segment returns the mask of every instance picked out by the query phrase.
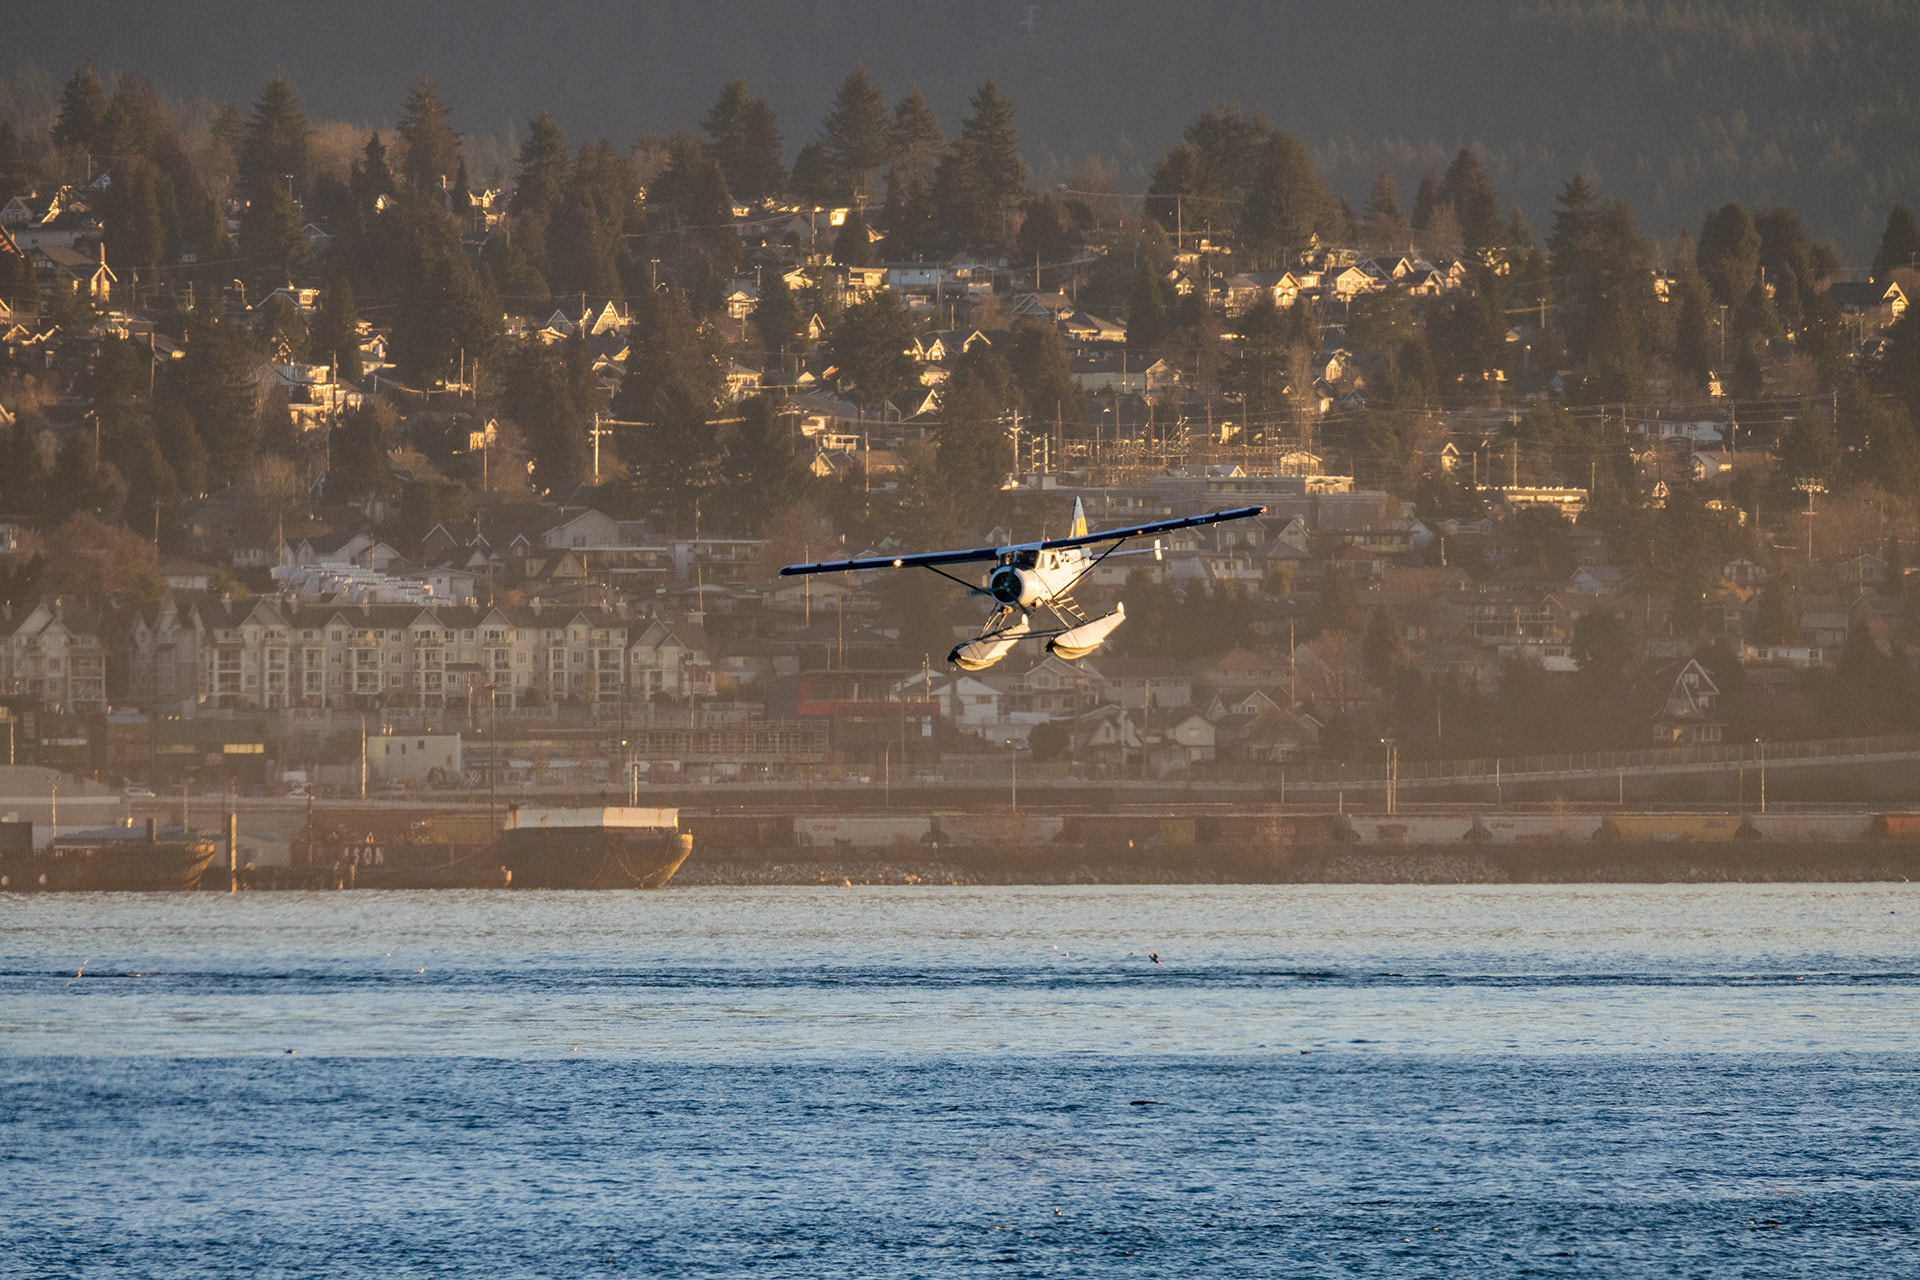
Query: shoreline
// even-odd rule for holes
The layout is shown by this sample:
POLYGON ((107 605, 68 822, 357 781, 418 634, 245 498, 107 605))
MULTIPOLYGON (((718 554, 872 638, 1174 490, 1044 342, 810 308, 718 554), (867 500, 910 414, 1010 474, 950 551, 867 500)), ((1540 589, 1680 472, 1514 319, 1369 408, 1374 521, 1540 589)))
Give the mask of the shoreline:
POLYGON ((1692 842, 1669 841, 1490 845, 1424 845, 1194 846, 1137 850, 1061 847, 854 851, 695 849, 669 887, 791 885, 1346 884, 1819 883, 1908 882, 1920 877, 1920 844, 1877 842, 1692 842))

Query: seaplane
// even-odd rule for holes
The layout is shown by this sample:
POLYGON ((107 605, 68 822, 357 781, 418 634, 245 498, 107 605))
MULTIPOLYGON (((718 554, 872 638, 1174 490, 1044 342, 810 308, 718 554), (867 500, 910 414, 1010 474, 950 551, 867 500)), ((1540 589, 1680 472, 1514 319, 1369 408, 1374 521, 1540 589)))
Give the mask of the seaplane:
POLYGON ((1073 590, 1110 556, 1121 554, 1164 554, 1158 537, 1150 547, 1121 552, 1126 542, 1169 532, 1259 516, 1267 512, 1264 506, 1249 506, 1089 533, 1083 503, 1076 497, 1072 524, 1066 537, 998 547, 953 550, 788 565, 779 570, 782 576, 924 567, 977 594, 991 597, 996 603, 978 637, 954 646, 946 661, 964 671, 978 671, 994 665, 1022 641, 1044 641, 1049 652, 1071 662, 1094 652, 1126 618, 1123 601, 1102 616, 1089 618, 1073 598, 1073 590), (993 562, 984 586, 947 572, 944 566, 993 562))

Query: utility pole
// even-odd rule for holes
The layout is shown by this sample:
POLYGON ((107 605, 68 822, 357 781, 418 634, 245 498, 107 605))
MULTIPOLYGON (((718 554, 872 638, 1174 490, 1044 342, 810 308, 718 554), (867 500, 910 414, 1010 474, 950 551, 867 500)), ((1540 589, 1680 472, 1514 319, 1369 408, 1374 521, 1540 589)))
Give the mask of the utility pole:
POLYGON ((1828 491, 1815 477, 1800 477, 1793 487, 1806 494, 1807 500, 1808 541, 1807 550, 1807 562, 1810 567, 1813 563, 1814 521, 1815 514, 1814 501, 1816 494, 1824 494, 1828 491))

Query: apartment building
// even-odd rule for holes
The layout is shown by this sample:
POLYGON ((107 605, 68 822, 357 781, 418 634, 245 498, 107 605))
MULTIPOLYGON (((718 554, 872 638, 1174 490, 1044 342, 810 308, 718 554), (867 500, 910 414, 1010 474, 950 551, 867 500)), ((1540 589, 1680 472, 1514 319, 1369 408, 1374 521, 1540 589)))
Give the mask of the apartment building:
POLYGON ((502 708, 569 702, 608 704, 666 683, 646 672, 662 658, 657 646, 643 651, 638 642, 649 620, 606 610, 532 605, 309 604, 272 599, 198 602, 182 608, 168 603, 136 620, 130 652, 135 696, 158 703, 185 701, 219 709, 441 707, 496 693, 502 708))
POLYGON ((9 606, 0 612, 0 634, 5 637, 0 649, 0 692, 39 698, 49 711, 85 714, 106 711, 106 651, 101 639, 96 615, 55 598, 23 610, 9 606))

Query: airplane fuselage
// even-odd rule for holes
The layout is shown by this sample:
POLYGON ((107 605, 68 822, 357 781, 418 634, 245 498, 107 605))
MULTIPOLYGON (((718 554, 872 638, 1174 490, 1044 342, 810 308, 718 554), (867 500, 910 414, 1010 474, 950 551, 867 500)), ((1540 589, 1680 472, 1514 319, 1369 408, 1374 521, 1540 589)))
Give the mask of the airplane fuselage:
POLYGON ((1087 570, 1090 559, 1084 550, 1078 547, 1057 550, 1011 549, 1002 553, 989 579, 988 592, 1001 604, 1028 609, 1052 600, 1072 587, 1087 570))

